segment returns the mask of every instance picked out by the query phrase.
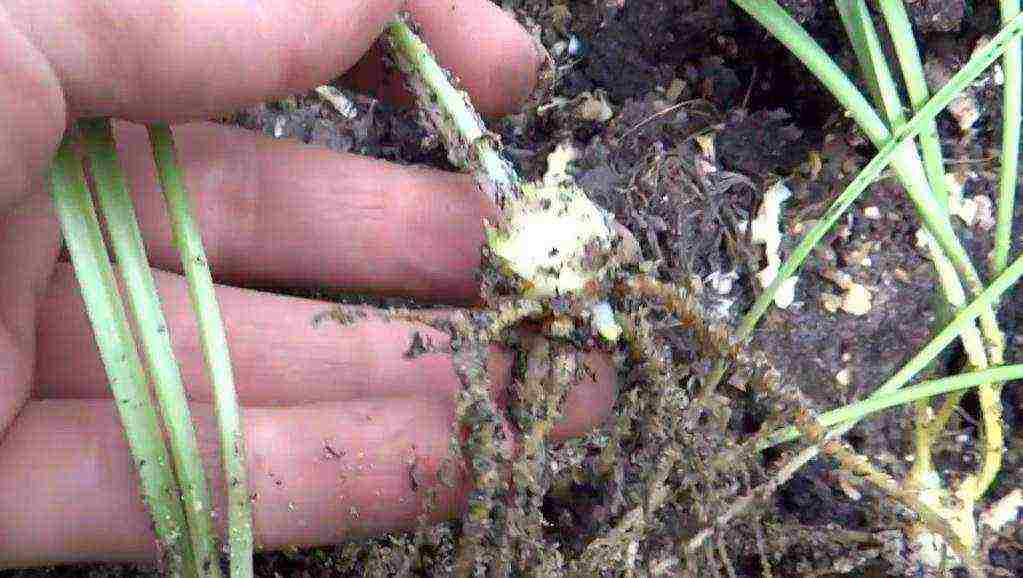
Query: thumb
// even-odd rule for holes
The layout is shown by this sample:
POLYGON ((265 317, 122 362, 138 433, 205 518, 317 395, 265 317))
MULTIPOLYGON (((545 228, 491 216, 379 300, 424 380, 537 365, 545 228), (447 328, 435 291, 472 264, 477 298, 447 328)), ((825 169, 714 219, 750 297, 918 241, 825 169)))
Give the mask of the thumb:
POLYGON ((14 26, 4 9, 0 6, 0 112, 0 178, 0 216, 6 214, 13 206, 26 198, 31 190, 41 190, 38 185, 42 182, 46 168, 59 143, 66 125, 66 108, 60 82, 46 58, 14 26))

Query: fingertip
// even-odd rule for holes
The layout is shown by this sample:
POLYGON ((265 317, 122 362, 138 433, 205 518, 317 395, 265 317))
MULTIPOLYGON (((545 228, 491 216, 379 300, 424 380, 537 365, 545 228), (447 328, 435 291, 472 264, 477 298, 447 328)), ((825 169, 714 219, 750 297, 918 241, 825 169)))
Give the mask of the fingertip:
POLYGON ((414 0, 414 13, 421 28, 421 32, 442 65, 452 70, 466 90, 471 94, 478 109, 485 115, 502 115, 516 112, 535 89, 544 59, 537 49, 538 44, 509 13, 489 1, 469 0, 414 0))
MULTIPOLYGON (((451 71, 461 87, 468 91, 477 110, 487 116, 500 116, 516 112, 537 88, 542 71, 546 69, 549 58, 542 46, 506 12, 492 3, 475 0, 413 0, 409 5, 420 34, 430 47, 441 66, 451 71)), ((357 89, 371 92, 379 98, 400 106, 410 105, 414 100, 405 88, 400 73, 383 64, 384 44, 377 42, 344 77, 345 81, 357 89)))

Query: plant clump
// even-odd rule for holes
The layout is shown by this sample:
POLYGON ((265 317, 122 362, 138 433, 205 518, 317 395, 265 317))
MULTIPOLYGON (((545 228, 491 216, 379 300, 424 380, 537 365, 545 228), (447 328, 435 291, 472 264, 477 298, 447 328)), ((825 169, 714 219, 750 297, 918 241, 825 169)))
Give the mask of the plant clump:
MULTIPOLYGON (((499 140, 485 130, 464 94, 455 90, 404 20, 388 29, 396 57, 435 132, 446 139, 452 157, 473 173, 501 212, 493 223, 487 223, 482 276, 483 308, 455 315, 447 322, 455 368, 463 387, 458 396, 456 444, 465 477, 474 485, 456 544, 442 566, 457 576, 697 575, 710 569, 737 575, 733 560, 755 558, 768 576, 774 563, 769 553, 804 538, 815 546, 832 543, 818 536, 795 538, 788 524, 755 514, 818 455, 834 464, 846 494, 877 501, 876 518, 905 529, 905 535, 872 538, 866 549, 895 566, 930 562, 927 557, 898 551, 922 543, 911 534, 925 534, 955 552, 943 559, 978 574, 981 560, 976 537, 954 524, 956 512, 938 507, 840 439, 863 416, 886 404, 885 395, 913 393, 914 386, 901 389, 951 340, 978 332, 968 327, 978 319, 994 365, 1000 365, 999 333, 990 313, 991 298, 1023 273, 1023 262, 1014 263, 985 290, 949 225, 929 173, 912 143, 953 95, 954 87, 914 103, 916 117, 886 125, 837 68, 826 70, 829 87, 841 92, 880 152, 829 208, 784 262, 776 255, 765 289, 737 329, 708 321, 699 278, 661 279, 657 263, 643 262, 610 213, 596 206, 569 178, 554 178, 523 184, 500 156, 499 140), (851 404, 835 422, 758 354, 744 351, 755 325, 819 240, 890 162, 904 181, 928 228, 944 236, 934 252, 948 252, 955 266, 941 282, 957 316, 930 345, 861 404, 851 404), (577 351, 595 348, 613 353, 623 379, 609 427, 555 449, 547 439, 568 391, 587 374, 577 351), (517 360, 508 415, 494 400, 486 366, 487 348, 496 342, 516 351, 517 360), (736 390, 771 410, 747 441, 739 441, 733 417, 736 390), (550 515, 573 516, 573 507, 556 508, 561 499, 579 508, 578 492, 594 491, 586 526, 575 536, 551 530, 550 515), (800 438, 808 444, 781 455, 771 476, 759 464, 762 450, 800 438), (680 359, 666 327, 691 340, 692 359, 680 359), (755 543, 738 543, 725 538, 737 524, 756 537, 755 543), (979 297, 967 306, 962 285, 979 297)), ((736 3, 774 27, 784 25, 794 38, 797 31, 773 3, 736 3)), ((971 61, 949 85, 964 86, 999 55, 1000 44, 971 61)), ((872 38, 863 21, 862 2, 846 16, 864 39, 864 63, 871 64, 872 38)), ((1000 443, 989 426, 985 473, 997 470, 1000 443)), ((982 385, 996 377, 975 363, 971 384, 982 385)), ((825 62, 807 38, 799 37, 813 65, 825 62)), ((863 567, 865 559, 835 556, 836 564, 863 567)), ((998 38, 1002 44, 1023 26, 1018 18, 998 38)), ((851 311, 867 313, 868 295, 862 292, 851 311)), ((880 79, 878 103, 888 105, 885 78, 880 79)), ((713 163, 713 154, 704 150, 704 164, 713 163)), ((552 167, 548 175, 568 174, 552 167)))

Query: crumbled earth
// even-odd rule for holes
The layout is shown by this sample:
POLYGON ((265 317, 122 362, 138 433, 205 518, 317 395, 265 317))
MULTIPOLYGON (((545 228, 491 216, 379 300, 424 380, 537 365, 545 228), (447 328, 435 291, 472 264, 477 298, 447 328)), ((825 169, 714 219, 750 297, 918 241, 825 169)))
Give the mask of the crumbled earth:
MULTIPOLYGON (((664 448, 652 443, 658 432, 643 430, 625 437, 615 478, 595 475, 610 439, 667 407, 678 409, 672 446, 685 453, 663 483, 671 492, 636 548, 639 558, 672 576, 701 571, 713 575, 761 576, 768 566, 774 576, 866 576, 915 575, 898 529, 906 524, 889 500, 868 488, 853 493, 830 462, 818 460, 802 470, 764 505, 734 520, 718 539, 683 562, 672 556, 754 485, 765 482, 781 460, 781 450, 742 454, 740 462, 718 462, 768 419, 782 417, 783 392, 797 388, 814 408, 824 410, 864 398, 927 342, 937 323, 933 267, 915 241, 919 222, 901 187, 890 175, 876 183, 805 262, 791 306, 770 310, 748 349, 752 373, 738 372, 702 407, 685 379, 710 371, 708 352, 694 341, 692 328, 666 317, 654 323, 681 375, 668 394, 642 391, 639 368, 626 365, 615 419, 590 435, 556 448, 554 459, 561 467, 544 501, 545 537, 570 559, 617 522, 644 491, 643 477, 664 448), (847 307, 843 300, 850 281, 870 293, 866 307, 847 307), (780 378, 777 392, 763 386, 763 368, 772 367, 780 378)), ((699 288, 703 316, 714 323, 735 324, 762 289, 754 276, 765 265, 764 248, 751 242, 748 230, 769 187, 782 177, 793 194, 782 211, 782 255, 788 252, 874 152, 805 68, 727 0, 612 0, 597 2, 509 0, 503 3, 543 42, 555 59, 557 80, 545 100, 520 114, 492 124, 521 173, 533 179, 544 172, 547 154, 566 141, 576 148, 575 179, 634 233, 660 278, 699 288), (594 98, 612 113, 606 121, 583 112, 594 98)), ((296 138, 342 151, 449 168, 442 144, 417 122, 415 111, 393 109, 369 96, 348 93, 357 112, 348 119, 312 93, 238 112, 232 121, 280 138, 296 138)), ((431 529, 431 554, 416 553, 410 534, 258 557, 259 576, 385 576, 409 574, 409 557, 437 562, 412 574, 441 577, 460 526, 456 521, 431 529)), ((967 198, 997 197, 1000 91, 990 72, 970 89, 980 114, 967 132, 947 113, 938 121, 945 152, 967 198)), ((907 1, 931 71, 955 71, 997 26, 996 3, 961 0, 907 1)), ((909 468, 911 411, 894 408, 875 417, 846 436, 852 445, 898 478, 909 468)), ((850 71, 852 60, 831 1, 783 0, 782 4, 850 71)), ((970 472, 976 463, 976 400, 969 394, 936 456, 943 471, 970 472)), ((1008 453, 992 498, 1023 486, 1022 394, 1005 387, 1008 453)), ((1022 528, 1017 524, 994 542, 989 562, 1004 575, 1023 572, 1022 528)), ((977 264, 985 263, 994 230, 983 218, 956 223, 977 264)), ((1023 297, 1016 291, 1003 304, 1003 320, 1010 339, 1010 360, 1019 341, 1012 338, 1023 297)), ((953 347, 928 371, 942 376, 963 367, 963 354, 953 347)), ((88 568, 94 576, 144 576, 124 567, 88 568)), ((43 573, 7 572, 4 577, 72 575, 60 569, 43 573)))

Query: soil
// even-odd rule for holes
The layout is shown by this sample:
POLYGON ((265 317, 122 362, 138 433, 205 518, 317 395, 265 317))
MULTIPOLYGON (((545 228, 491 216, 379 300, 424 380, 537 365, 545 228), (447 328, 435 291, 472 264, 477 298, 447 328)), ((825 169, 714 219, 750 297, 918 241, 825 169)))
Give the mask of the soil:
MULTIPOLYGON (((874 152, 812 76, 760 27, 725 0, 616 0, 566 3, 559 0, 505 0, 503 5, 540 38, 556 60, 556 80, 550 93, 526 112, 491 124, 523 176, 542 176, 549 152, 568 141, 579 150, 574 176, 636 236, 662 279, 702 285, 701 304, 710 321, 734 325, 760 291, 754 275, 764 264, 764 247, 752 244, 744 225, 754 218, 767 189, 781 177, 793 192, 783 211, 784 255, 874 152), (601 99, 612 111, 608 121, 590 120, 580 103, 587 99, 601 99)), ((764 316, 748 354, 775 369, 786 387, 798 387, 813 407, 823 410, 863 398, 928 341, 936 320, 932 266, 916 243, 917 220, 911 203, 893 177, 879 181, 810 257, 800 275, 794 304, 764 316), (869 309, 857 316, 835 307, 844 290, 834 281, 840 271, 872 293, 869 309)), ((852 492, 829 460, 814 460, 761 507, 735 520, 712 547, 694 554, 695 566, 710 575, 849 576, 916 575, 897 530, 906 523, 892 503, 868 488, 852 492)), ((672 493, 639 544, 638 555, 643 564, 670 559, 677 543, 687 541, 753 486, 766 481, 783 457, 778 450, 744 456, 746 462, 714 467, 714 458, 733 449, 779 410, 780 397, 738 377, 718 391, 718 408, 680 429, 675 443, 687 452, 666 482, 672 493)), ((449 167, 441 144, 418 123, 415 111, 393 109, 371 97, 349 93, 358 112, 347 120, 313 93, 239 112, 234 122, 270 134, 401 162, 449 167)), ((621 479, 603 479, 592 472, 615 422, 590 436, 555 449, 555 459, 573 464, 554 480, 543 505, 547 537, 569 559, 614 524, 645 466, 639 457, 620 469, 621 479)), ((966 198, 996 198, 1001 95, 990 71, 971 89, 981 114, 971 131, 963 132, 951 116, 942 116, 939 127, 950 170, 963 179, 966 198)), ((258 576, 389 576, 416 554, 408 534, 308 550, 259 555, 258 576)), ((974 0, 920 0, 908 3, 928 66, 955 70, 997 25, 997 3, 974 0)), ((910 409, 893 409, 876 416, 846 436, 853 446, 898 478, 906 472, 911 451, 910 409)), ((855 68, 831 1, 786 0, 782 3, 847 71, 855 68)), ((976 463, 976 400, 968 395, 937 456, 942 472, 970 472, 976 463)), ((1012 384, 1004 389, 1008 453, 991 500, 1023 485, 1022 397, 1012 384)), ((695 376, 707 372, 709 362, 689 329, 666 321, 655 331, 672 346, 672 359, 695 376)), ((1018 523, 991 543, 992 576, 1023 574, 1023 528, 1018 523)), ((145 570, 105 567, 0 572, 0 576, 144 576, 145 570)), ((983 220, 958 224, 976 263, 985 263, 993 232, 983 220)), ((1023 298, 1017 291, 1003 303, 1002 318, 1015 352, 1014 328, 1023 298)), ((931 370, 940 375, 963 367, 962 353, 952 350, 931 370)), ((618 417, 644 417, 624 394, 617 409, 618 417)), ((655 457, 659 450, 636 438, 627 450, 655 457)), ((458 522, 433 529, 445 541, 458 537, 458 522)), ((657 575, 678 576, 686 566, 676 560, 657 575)), ((444 576, 440 563, 414 575, 444 576)), ((623 391, 629 391, 636 375, 624 374, 623 391)))

